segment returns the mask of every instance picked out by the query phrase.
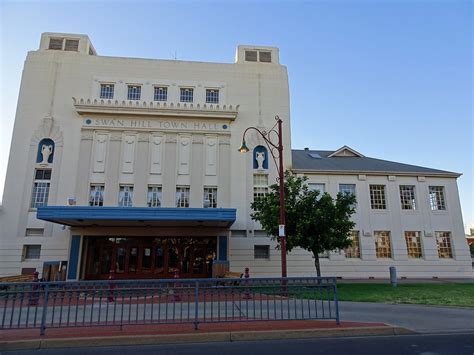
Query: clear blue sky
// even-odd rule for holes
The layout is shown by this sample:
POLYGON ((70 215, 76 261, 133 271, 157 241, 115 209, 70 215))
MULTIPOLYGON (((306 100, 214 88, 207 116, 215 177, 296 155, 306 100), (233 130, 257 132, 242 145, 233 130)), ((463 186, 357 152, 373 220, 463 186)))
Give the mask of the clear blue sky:
POLYGON ((67 1, 0 1, 1 21, 1 86, 0 195, 2 190, 23 63, 27 51, 37 49, 41 32, 67 32, 88 34, 100 55, 172 59, 176 52, 178 59, 232 63, 236 44, 256 44, 280 47, 281 62, 289 67, 293 148, 335 149, 346 144, 368 156, 464 173, 459 182, 465 226, 474 221, 473 173, 472 60, 472 5, 471 1, 295 1, 183 1, 179 2, 139 1, 67 1))

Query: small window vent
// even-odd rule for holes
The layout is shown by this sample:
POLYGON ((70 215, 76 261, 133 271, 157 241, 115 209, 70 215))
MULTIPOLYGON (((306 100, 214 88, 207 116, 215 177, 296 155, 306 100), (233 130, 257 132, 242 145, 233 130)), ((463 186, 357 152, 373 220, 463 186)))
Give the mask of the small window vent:
POLYGON ((257 51, 251 51, 247 50, 246 52, 245 50, 245 60, 247 61, 256 62, 257 60, 257 51))
POLYGON ((312 158, 313 159, 322 159, 322 158, 319 154, 315 153, 308 153, 308 156, 312 158))
POLYGON ((261 51, 260 50, 259 55, 260 62, 269 63, 271 63, 271 52, 267 51, 261 51))
POLYGON ((50 38, 49 47, 47 48, 54 50, 62 50, 63 40, 62 38, 50 38))
POLYGON ((79 44, 79 40, 66 39, 65 44, 65 51, 78 51, 79 44))
POLYGON ((26 236, 43 236, 44 230, 43 228, 27 228, 26 231, 26 236))

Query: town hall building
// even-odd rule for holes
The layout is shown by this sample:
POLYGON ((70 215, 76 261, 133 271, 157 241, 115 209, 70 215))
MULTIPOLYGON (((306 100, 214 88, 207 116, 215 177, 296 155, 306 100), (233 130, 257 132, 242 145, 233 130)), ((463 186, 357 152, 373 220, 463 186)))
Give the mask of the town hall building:
MULTIPOLYGON (((281 259, 275 243, 250 216, 250 202, 267 192, 270 185, 276 182, 277 171, 268 147, 260 136, 249 131, 246 141, 250 154, 238 152, 244 131, 251 125, 263 131, 273 128, 277 114, 283 121, 284 168, 308 177, 309 187, 335 196, 338 192, 355 194, 357 198, 352 248, 321 254, 322 274, 347 278, 388 278, 388 266, 396 266, 399 276, 410 278, 433 277, 472 277, 471 260, 465 240, 457 183, 460 174, 371 158, 347 146, 332 150, 309 149, 291 150, 289 90, 287 68, 280 64, 278 47, 238 46, 234 63, 213 63, 99 56, 86 35, 43 33, 38 50, 29 52, 24 66, 0 218, 0 276, 28 274, 38 270, 46 280, 108 279, 112 272, 115 279, 156 278, 193 278, 212 277, 214 264, 228 265, 231 271, 240 272, 248 266, 252 276, 279 276, 281 259)), ((310 253, 297 249, 288 254, 288 276, 315 275, 314 262, 310 253)))

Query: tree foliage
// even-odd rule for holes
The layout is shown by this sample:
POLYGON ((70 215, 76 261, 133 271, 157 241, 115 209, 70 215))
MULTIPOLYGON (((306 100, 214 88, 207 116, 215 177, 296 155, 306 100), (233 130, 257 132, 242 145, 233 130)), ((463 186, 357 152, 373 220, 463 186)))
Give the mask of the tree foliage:
MULTIPOLYGON (((289 253, 293 248, 300 247, 311 252, 315 259, 315 265, 318 276, 322 275, 320 271, 319 254, 328 251, 342 249, 351 246, 352 240, 349 235, 356 224, 350 219, 355 210, 356 199, 354 195, 338 193, 335 199, 328 193, 321 194, 318 190, 310 191, 307 185, 307 177, 300 177, 293 175, 290 171, 285 171, 285 183, 286 248, 289 253)), ((254 211, 251 215, 252 219, 258 221, 266 232, 280 243, 278 236, 279 216, 279 184, 270 185, 269 193, 262 197, 255 200, 250 206, 254 211)))

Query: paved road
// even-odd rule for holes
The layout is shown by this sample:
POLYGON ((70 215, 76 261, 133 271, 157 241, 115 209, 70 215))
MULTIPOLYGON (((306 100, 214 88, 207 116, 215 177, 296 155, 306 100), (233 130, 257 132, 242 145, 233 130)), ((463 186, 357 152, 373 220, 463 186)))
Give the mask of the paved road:
POLYGON ((297 354, 319 354, 384 355, 437 355, 472 355, 474 351, 474 333, 469 334, 418 335, 383 337, 335 338, 295 340, 263 341, 253 342, 211 343, 140 346, 106 347, 98 348, 62 349, 27 351, 5 352, 1 355, 25 355, 29 354, 42 355, 57 355, 66 353, 70 355, 97 354, 124 355, 140 353, 140 355, 164 354, 168 355, 215 354, 235 355, 234 354, 258 355, 271 353, 272 355, 297 354))
POLYGON ((468 308, 438 307, 432 306, 414 305, 396 304, 396 305, 377 303, 351 302, 340 302, 340 314, 341 320, 348 321, 357 321, 382 322, 407 328, 420 332, 426 333, 447 332, 462 332, 460 331, 474 332, 474 308, 468 308))

